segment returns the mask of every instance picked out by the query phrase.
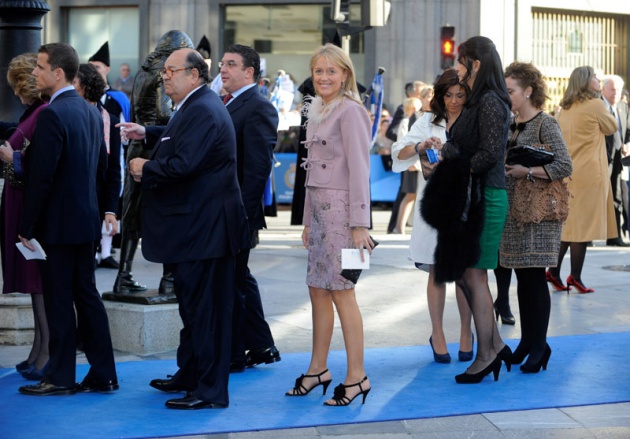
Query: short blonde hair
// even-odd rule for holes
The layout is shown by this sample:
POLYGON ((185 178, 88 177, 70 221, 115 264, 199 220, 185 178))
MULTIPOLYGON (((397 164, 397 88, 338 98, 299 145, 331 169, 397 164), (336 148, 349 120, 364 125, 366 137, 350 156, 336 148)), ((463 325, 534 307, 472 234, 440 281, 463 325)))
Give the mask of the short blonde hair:
POLYGON ((403 109, 405 114, 412 112, 415 112, 420 110, 422 105, 420 100, 418 98, 412 97, 414 98, 407 98, 403 100, 403 109))
POLYGON ((420 89, 420 93, 419 94, 421 99, 425 99, 426 98, 433 93, 433 88, 434 87, 425 85, 425 86, 420 89))
POLYGON ((17 94, 25 98, 31 102, 41 98, 41 93, 37 90, 35 78, 32 73, 37 64, 37 55, 34 53, 24 53, 13 58, 9 64, 7 75, 7 80, 9 84, 17 94))
POLYGON ((361 102, 356 82, 356 77, 353 64, 349 56, 341 48, 329 43, 318 48, 311 58, 309 67, 312 75, 315 63, 322 57, 325 57, 329 62, 338 66, 347 72, 347 79, 342 85, 342 93, 359 103, 361 102))

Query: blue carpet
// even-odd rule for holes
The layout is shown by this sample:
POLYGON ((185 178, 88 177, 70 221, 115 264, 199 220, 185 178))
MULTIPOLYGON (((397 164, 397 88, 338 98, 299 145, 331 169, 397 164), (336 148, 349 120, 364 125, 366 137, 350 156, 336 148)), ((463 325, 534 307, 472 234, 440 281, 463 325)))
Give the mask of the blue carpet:
MULTIPOLYGON (((467 363, 454 362, 447 366, 433 362, 430 347, 422 346, 370 349, 366 351, 366 367, 374 388, 363 407, 357 400, 350 407, 332 408, 322 406, 321 388, 308 396, 296 398, 285 397, 283 393, 292 386, 296 376, 305 371, 310 357, 307 353, 283 354, 281 363, 261 366, 231 376, 230 385, 231 404, 228 409, 184 412, 166 409, 163 403, 174 395, 161 393, 148 386, 150 380, 176 371, 174 360, 131 362, 119 363, 117 367, 121 389, 115 394, 78 394, 73 396, 33 397, 20 395, 16 390, 26 382, 13 370, 0 369, 0 438, 78 437, 123 438, 158 437, 274 429, 409 419, 622 402, 630 402, 630 376, 621 365, 626 364, 630 343, 630 333, 601 334, 550 338, 549 343, 553 350, 548 371, 526 376, 516 368, 508 374, 504 366, 497 384, 489 376, 479 385, 457 385, 453 376, 464 371, 467 363)), ((329 367, 335 377, 327 395, 345 374, 345 352, 331 352, 329 367)), ((87 365, 78 366, 79 379, 87 372, 87 365)), ((457 345, 450 345, 451 354, 457 354, 457 345)), ((514 348, 517 341, 509 339, 508 343, 514 348)))

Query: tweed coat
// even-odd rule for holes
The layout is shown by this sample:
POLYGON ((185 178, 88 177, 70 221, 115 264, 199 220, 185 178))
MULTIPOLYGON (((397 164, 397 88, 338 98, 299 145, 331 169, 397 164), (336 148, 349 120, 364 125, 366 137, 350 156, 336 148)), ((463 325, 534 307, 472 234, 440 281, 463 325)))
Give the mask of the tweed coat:
MULTIPOLYGON (((500 266, 508 268, 553 267, 557 265, 562 226, 561 221, 542 221, 538 223, 518 224, 509 211, 502 236, 500 250, 500 266)), ((570 176, 572 171, 572 161, 558 124, 551 116, 541 112, 526 123, 516 139, 516 145, 523 145, 544 144, 549 145, 554 155, 554 161, 543 167, 551 180, 563 179, 570 176)), ((515 202, 514 192, 517 179, 509 176, 505 178, 509 205, 515 202)), ((510 127, 510 139, 516 127, 513 122, 510 127)))

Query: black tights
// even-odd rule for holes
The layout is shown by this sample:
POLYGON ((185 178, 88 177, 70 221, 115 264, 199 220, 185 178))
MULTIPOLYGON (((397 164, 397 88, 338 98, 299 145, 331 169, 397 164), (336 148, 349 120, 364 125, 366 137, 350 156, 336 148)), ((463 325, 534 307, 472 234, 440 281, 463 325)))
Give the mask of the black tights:
POLYGON ((549 322, 551 304, 549 292, 545 277, 545 267, 526 268, 515 269, 518 284, 517 293, 521 326, 521 340, 515 352, 515 357, 523 356, 529 354, 528 362, 535 364, 541 360, 547 343, 546 339, 549 322))
POLYGON ((560 272, 563 259, 570 246, 571 252, 570 254, 571 258, 571 274, 573 278, 583 285, 581 277, 582 269, 584 264, 587 247, 587 242, 569 242, 561 241, 557 267, 548 269, 552 275, 561 281, 560 272))
POLYGON ((497 287, 497 293, 496 306, 499 311, 503 314, 511 313, 509 301, 509 291, 512 273, 512 269, 502 267, 500 264, 494 271, 497 287))

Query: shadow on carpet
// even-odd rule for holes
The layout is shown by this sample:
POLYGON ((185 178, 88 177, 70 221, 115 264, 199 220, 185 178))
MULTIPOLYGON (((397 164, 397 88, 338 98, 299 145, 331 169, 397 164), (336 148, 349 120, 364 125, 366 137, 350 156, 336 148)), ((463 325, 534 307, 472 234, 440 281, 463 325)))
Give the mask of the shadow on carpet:
MULTIPOLYGON (((74 437, 123 438, 161 437, 306 427, 336 424, 361 423, 510 411, 625 402, 630 401, 630 374, 619 372, 619 365, 626 361, 630 345, 630 333, 609 333, 592 335, 555 337, 548 340, 553 352, 547 371, 531 375, 522 374, 516 365, 510 374, 502 367, 499 381, 495 383, 490 376, 478 385, 457 385, 453 376, 466 370, 467 363, 438 364, 433 361, 430 346, 422 346, 370 349, 365 352, 366 367, 373 386, 365 405, 361 406, 359 398, 346 408, 324 407, 321 386, 305 397, 285 397, 284 392, 291 388, 296 377, 305 371, 310 357, 308 353, 283 354, 281 363, 259 366, 230 377, 230 408, 215 410, 181 411, 165 409, 163 402, 178 395, 162 393, 148 386, 149 380, 176 372, 175 360, 127 362, 116 364, 121 389, 113 394, 79 394, 71 396, 34 397, 18 394, 18 387, 27 383, 14 370, 0 369, 0 436, 10 438, 74 437)), ((333 374, 333 383, 328 390, 328 397, 345 374, 345 354, 341 350, 330 354, 329 368, 333 374)), ((79 365, 77 376, 79 381, 87 371, 87 365, 79 365)), ((451 353, 457 353, 458 345, 449 345, 451 353)), ((507 340, 514 349, 516 340, 507 340)))

